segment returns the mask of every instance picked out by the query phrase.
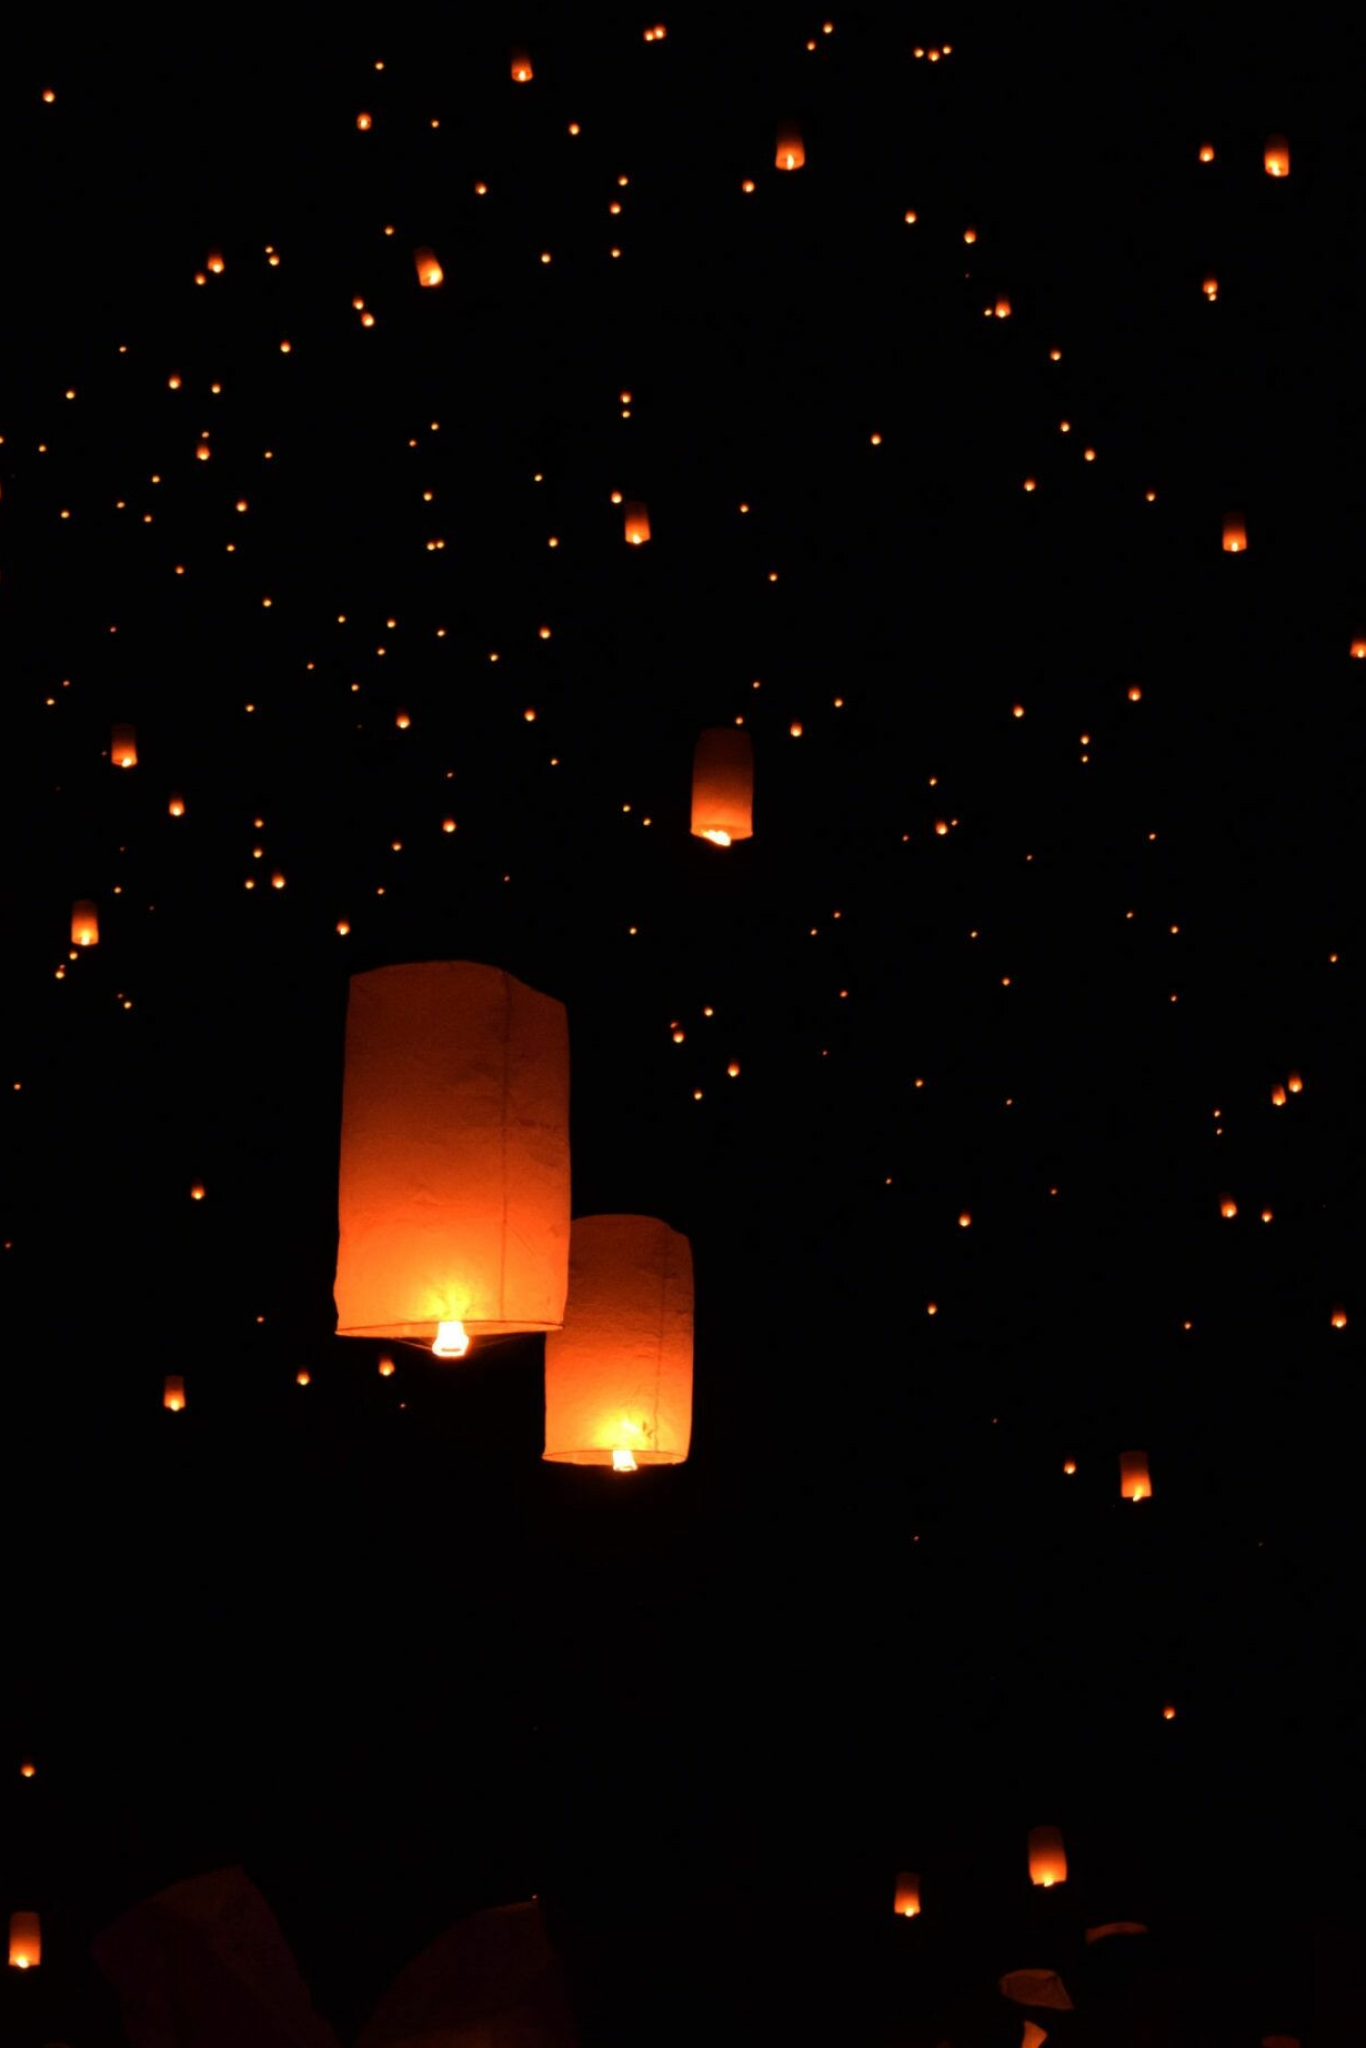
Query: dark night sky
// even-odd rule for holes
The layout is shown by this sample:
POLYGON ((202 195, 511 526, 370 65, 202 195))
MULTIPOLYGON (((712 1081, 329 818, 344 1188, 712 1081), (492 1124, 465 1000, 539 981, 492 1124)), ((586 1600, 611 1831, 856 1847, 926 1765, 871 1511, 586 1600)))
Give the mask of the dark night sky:
POLYGON ((89 1942, 123 1907, 180 1877, 240 1861, 271 1902, 322 2010, 348 2041, 398 1967, 461 1912, 538 1892, 577 1990, 584 2046, 730 2039, 1015 2048, 1023 2012, 993 1993, 1004 1968, 1059 1967, 1078 2010, 1045 2018, 1057 2044, 1344 2042, 1323 1985, 1362 1908, 1359 1424, 1363 1120, 1360 892, 1365 608, 1359 381, 1366 142, 1348 99, 1365 50, 1275 34, 992 21, 691 9, 649 46, 634 12, 547 8, 353 31, 31 34, 1 66, 0 682, 5 698, 0 1173, 5 1391, 0 1526, 10 1597, 0 1685, 0 1908, 42 1911, 44 1967, 0 1982, 0 2042, 99 2048, 125 2040, 89 1942), (692 1459, 633 1481, 540 1465, 541 1343, 508 1339, 456 1369, 405 1353, 392 1380, 331 1331, 342 1039, 348 973, 424 956, 493 961, 569 1006, 575 1209, 657 1213, 692 1238, 699 1286, 692 1459), (724 854, 688 838, 688 776, 696 733, 743 716, 756 744, 755 839, 724 854), (1070 1884, 1035 1897, 1023 1845, 1038 1821, 1064 1829, 1070 1884), (1143 1961, 1085 1950, 1086 1925, 1145 1920, 1143 1961), (1119 1501, 1118 1452, 1150 1455, 1154 1500, 1119 1501), (71 901, 99 900, 99 949, 68 957, 71 901), (628 551, 613 490, 649 504, 651 545, 628 551), (922 1872, 921 1921, 892 1920, 892 1877, 922 1872), (772 167, 783 118, 806 138, 802 171, 772 167), (113 721, 137 724, 138 768, 110 767, 113 721), (1290 139, 1291 177, 1263 174, 1274 131, 1290 139), (1247 554, 1220 549, 1228 511, 1246 513, 1247 554), (185 1374, 187 1413, 162 1412, 165 1372, 185 1374), (441 258, 443 287, 417 288, 417 246, 441 258))

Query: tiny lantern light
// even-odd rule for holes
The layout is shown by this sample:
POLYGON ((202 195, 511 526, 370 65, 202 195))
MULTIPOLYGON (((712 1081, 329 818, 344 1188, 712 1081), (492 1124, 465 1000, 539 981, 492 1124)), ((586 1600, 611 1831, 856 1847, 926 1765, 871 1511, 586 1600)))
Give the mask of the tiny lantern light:
POLYGON ((163 1396, 163 1407, 170 1412, 183 1412, 186 1406, 185 1388, 183 1375, 167 1374, 164 1379, 163 1396))
POLYGON ((919 1873, 903 1872, 898 1873, 895 1886, 894 1903, 895 1913, 901 1917, 910 1918, 918 1916, 921 1910, 920 1883, 919 1873))
POLYGON ((135 767, 138 759, 135 728, 132 724, 116 723, 112 729, 110 757, 114 766, 124 769, 135 767))
POLYGON ((1055 1826, 1040 1826, 1030 1830, 1028 1841, 1029 1872, 1032 1885, 1050 1888, 1066 1881, 1068 1872, 1066 1854, 1061 1831, 1055 1826))
POLYGON ((574 1220, 571 1230, 568 1291, 563 1327, 547 1336, 545 1358, 545 1460, 633 1471, 642 1465, 680 1464, 687 1459, 691 1432, 693 1344, 693 1271, 690 1241, 656 1217, 603 1214, 574 1220))
POLYGON ((8 1961, 11 1967, 23 1970, 37 1967, 41 1960, 41 1931, 39 1914, 32 1911, 15 1911, 10 1916, 8 1961))
POLYGON ((641 502, 627 502, 624 508, 624 528, 625 540, 629 545, 638 546, 648 542, 651 537, 650 523, 646 506, 641 502))
POLYGON ((752 812, 753 794, 753 750, 751 738, 743 729, 724 727, 704 729, 698 740, 694 756, 692 792, 691 834, 723 847, 753 836, 752 812))
POLYGON ((1121 1496, 1128 1501, 1138 1502, 1153 1497, 1147 1454, 1141 1451, 1124 1451, 1120 1455, 1121 1496))
POLYGON ((335 1289, 339 1335, 426 1344, 440 1357, 463 1356, 473 1335, 556 1329, 564 1320, 570 1235, 568 1018, 562 1004, 493 967, 462 961, 429 961, 378 968, 351 976, 346 1023, 339 1192, 339 1242, 335 1289))

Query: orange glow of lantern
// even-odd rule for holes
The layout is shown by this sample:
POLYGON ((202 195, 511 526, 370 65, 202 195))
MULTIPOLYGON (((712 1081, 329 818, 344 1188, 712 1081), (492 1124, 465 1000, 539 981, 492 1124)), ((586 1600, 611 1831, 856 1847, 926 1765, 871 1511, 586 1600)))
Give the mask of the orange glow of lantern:
POLYGON ((1330 1319, 1332 1329, 1339 1330, 1346 1328, 1348 1323, 1347 1313, 1343 1307, 1337 1305, 1332 1309, 1330 1319))
POLYGON ((1357 660, 1366 660, 1366 638, 1357 637, 1352 640, 1350 651, 1351 658, 1357 660))
POLYGON ((1275 1084, 1271 1091, 1271 1101, 1274 1106, 1285 1106, 1288 1098, 1286 1090, 1281 1084, 1275 1084))
POLYGON ((1028 1852, 1029 1872, 1032 1885, 1051 1888, 1066 1881, 1068 1872, 1067 1859, 1061 1831, 1054 1826, 1042 1826, 1031 1829, 1028 1838, 1028 1852))
POLYGON ((704 729, 696 745, 693 769, 691 823, 691 835, 724 847, 753 836, 753 748, 749 734, 739 728, 704 729))
POLYGON ((1264 154, 1264 168, 1267 175, 1273 178, 1284 178, 1290 175, 1290 151, 1288 142, 1283 135, 1275 134, 1267 139, 1264 154))
POLYGON ((339 1244, 335 1289, 339 1334, 429 1345, 440 1357, 458 1356, 480 1335, 559 1328, 564 1316, 569 1254, 568 1035, 564 1006, 493 967, 460 961, 428 961, 376 969, 351 977, 346 1029, 339 1193, 339 1244))
POLYGON ((651 537, 650 525, 646 506, 639 502, 630 502, 624 508, 624 530, 626 542, 633 546, 641 545, 649 541, 651 537))
POLYGON ((436 287, 442 283, 444 274, 441 265, 430 248, 422 247, 415 251, 414 258, 419 284, 424 287, 436 287))
POLYGON ((1212 303, 1217 301, 1219 288, 1217 276, 1209 275, 1204 278, 1201 288, 1205 297, 1212 303))
POLYGON ((1225 516, 1223 527, 1223 551, 1233 553, 1246 551, 1248 544, 1245 519, 1241 513, 1230 513, 1225 516))
POLYGON ((78 900, 73 905, 71 920, 71 941, 74 946, 83 948, 97 944, 99 940, 98 912, 95 903, 89 900, 78 900))
POLYGON ((29 1911, 15 1911, 10 1916, 8 1961, 11 1967, 23 1970, 37 1967, 41 1960, 41 1931, 39 1914, 29 1911))
POLYGON ((1220 1216, 1226 1220, 1232 1220, 1238 1214, 1236 1200, 1228 1196, 1223 1196, 1220 1201, 1220 1216))
POLYGON ((186 807, 184 797, 178 793, 174 793, 170 798, 168 804, 168 815, 174 818, 179 818, 185 815, 186 807))
POLYGON ((693 1272, 690 1242, 658 1218, 629 1215, 605 1215, 576 1219, 571 1231, 568 1294, 563 1327, 547 1336, 545 1360, 545 1460, 626 1470, 685 1462, 690 1446, 693 1366, 693 1272))
POLYGON ((183 1412, 186 1406, 184 1379, 181 1375, 167 1374, 164 1379, 163 1390, 163 1407, 170 1412, 183 1412))
POLYGON ((511 77, 514 82, 521 83, 530 82, 534 75, 533 69, 529 55, 525 50, 515 49, 512 53, 510 64, 511 77))
POLYGON ((129 724, 115 724, 112 729, 110 756, 113 765, 122 769, 134 768, 138 761, 135 726, 129 724))
POLYGON ((381 1377, 389 1377, 394 1375, 396 1369, 394 1361, 388 1354, 379 1356, 378 1365, 378 1372, 381 1377))
POLYGON ((1297 1095, 1303 1091, 1303 1082, 1301 1076, 1297 1073, 1291 1073, 1287 1078, 1286 1086, 1290 1094, 1297 1095))
POLYGON ((778 133, 775 162, 777 168, 790 171, 804 166, 806 160, 803 140, 799 131, 794 125, 785 124, 778 133))
POLYGON ((1127 1451, 1120 1454, 1121 1496, 1128 1501, 1137 1502, 1152 1498, 1152 1489, 1147 1456, 1143 1451, 1127 1451))
POLYGON ((918 1916, 921 1910, 920 1879, 918 1874, 904 1871, 898 1874, 895 1885, 894 1902, 895 1913, 900 1917, 911 1918, 918 1916))

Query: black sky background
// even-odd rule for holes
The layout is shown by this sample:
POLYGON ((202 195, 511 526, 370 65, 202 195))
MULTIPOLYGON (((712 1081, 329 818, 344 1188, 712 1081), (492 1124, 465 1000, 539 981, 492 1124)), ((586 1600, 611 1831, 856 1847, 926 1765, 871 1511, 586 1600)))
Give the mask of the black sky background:
POLYGON ((584 2040, 1017 2041, 1020 2012, 990 1999, 1003 1968, 1058 1966, 1079 2006, 1048 2021, 1059 2042, 1337 2040, 1323 1957, 1353 1941, 1361 1904, 1359 1500, 1362 747, 1360 401, 1362 135, 1350 90, 1362 49, 1291 34, 953 20, 690 11, 654 46, 626 11, 596 8, 297 32, 47 33, 12 42, 3 77, 0 635, 4 650, 3 1536, 11 1596, 0 1698, 0 1904, 43 1912, 43 1970, 0 1985, 3 2041, 122 2039, 88 1943, 122 1907, 180 1876, 240 1860, 271 1901, 323 2011, 348 2035, 401 1964, 460 1912, 538 1892, 580 1993, 584 2040), (341 1054, 348 973, 420 956, 492 960, 569 1005, 575 1209, 660 1213, 693 1239, 699 1295, 693 1456, 630 1484, 540 1465, 540 1343, 515 1339, 454 1370, 332 1337, 341 1054), (756 740, 756 838, 724 855, 687 837, 688 771, 698 730, 743 715, 756 740), (1038 1821, 1063 1827, 1070 1884, 1032 1897, 1023 1842, 1038 1821), (1151 1964, 1084 1950, 1086 1924, 1147 1921, 1151 1964), (71 900, 99 899, 101 946, 67 959, 71 900), (1154 1500, 1119 1502, 1118 1451, 1151 1457, 1154 1500), (775 123, 794 114, 807 143, 800 174, 772 170, 775 123), (652 543, 627 551, 612 490, 649 503, 652 543), (899 1867, 923 1873, 922 1920, 891 1920, 899 1867), (139 767, 110 768, 110 723, 137 723, 139 767), (1271 132, 1290 138, 1291 178, 1262 173, 1271 132), (411 252, 427 243, 446 282, 420 292, 411 252), (1229 510, 1247 514, 1247 555, 1220 550, 1229 510), (161 1411, 165 1372, 185 1373, 187 1413, 161 1411), (511 43, 532 50, 533 84, 509 83, 511 43))

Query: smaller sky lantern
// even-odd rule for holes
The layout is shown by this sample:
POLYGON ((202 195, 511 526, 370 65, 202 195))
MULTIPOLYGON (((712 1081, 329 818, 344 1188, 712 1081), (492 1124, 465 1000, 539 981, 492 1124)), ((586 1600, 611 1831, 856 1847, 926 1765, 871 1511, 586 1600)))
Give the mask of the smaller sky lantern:
POLYGON ((651 537, 650 523, 646 506, 642 502, 634 501, 626 504, 624 508, 624 528, 625 540, 629 545, 638 546, 648 542, 651 537))
POLYGON ((1232 1197, 1225 1195, 1220 1198, 1220 1215, 1225 1220, 1231 1220, 1237 1217, 1237 1203, 1232 1197))
POLYGON ((71 920, 71 939, 73 946, 86 947, 98 944, 99 932, 97 907, 93 901, 82 899, 73 904, 71 920))
POLYGON ((1348 1323, 1348 1317, 1345 1308, 1340 1305, 1336 1305, 1332 1308, 1330 1319, 1332 1329, 1339 1330, 1346 1328, 1348 1323))
POLYGON ((1198 157, 1199 163, 1206 164, 1215 161, 1215 149, 1211 143, 1204 143, 1199 148, 1198 157))
POLYGON ((440 1358, 460 1358, 480 1334, 557 1329, 564 1319, 570 1236, 567 1015, 562 1004, 489 965, 439 960, 390 966, 352 975, 347 1009, 339 1191, 339 1241, 335 1288, 339 1335, 422 1344, 440 1358))
POLYGON ((1040 1826, 1030 1830, 1028 1838, 1028 1855, 1030 1879, 1033 1885, 1050 1888, 1067 1881, 1067 1858, 1060 1829, 1053 1826, 1040 1826))
POLYGON ((395 1364, 393 1358, 387 1354, 382 1354, 378 1360, 378 1372, 381 1377, 392 1377, 395 1372, 395 1364))
POLYGON ((420 247, 414 253, 414 260, 419 283, 422 287, 435 287, 442 283, 444 274, 441 265, 430 248, 420 247))
POLYGON ((1289 1093, 1297 1095, 1303 1091, 1303 1082, 1301 1076, 1297 1073, 1291 1073, 1287 1078, 1286 1085, 1289 1093))
POLYGON ((1287 1099, 1286 1089, 1280 1084, 1275 1084, 1271 1091, 1271 1101, 1274 1106, 1285 1106, 1287 1099))
POLYGON ((32 1779, 36 1774, 36 1766, 30 1759, 25 1759, 20 1766, 20 1775, 26 1779, 32 1779))
POLYGON ((775 156, 776 168, 790 171, 804 166, 806 160, 803 140, 800 131, 794 123, 786 122, 779 127, 775 156))
POLYGON ((138 758, 135 727, 131 724, 117 723, 112 729, 110 756, 113 765, 122 769, 136 767, 138 758))
POLYGON ((211 273, 217 275, 223 273, 225 266, 224 259, 220 251, 212 250, 206 260, 206 269, 211 273))
POLYGON ((1366 660, 1366 637, 1357 636, 1352 640, 1350 650, 1351 658, 1357 660, 1366 660))
POLYGON ((689 1240, 655 1217, 606 1215, 575 1219, 571 1232, 568 1293, 563 1325, 545 1340, 545 1460, 608 1467, 619 1472, 635 1472, 640 1466, 684 1463, 690 1447, 693 1363, 693 1267, 689 1240))
POLYGON ((522 83, 530 82, 534 76, 532 64, 528 52, 520 47, 511 51, 510 70, 513 82, 522 83))
POLYGON ((1245 517, 1240 513, 1227 513, 1223 523, 1223 551, 1232 553, 1246 552, 1248 544, 1245 517))
POLYGON ((15 1911, 10 1916, 8 1961, 11 1967, 23 1970, 37 1967, 41 1960, 41 1931, 39 1914, 31 1911, 15 1911))
POLYGON ((691 835, 725 847, 753 836, 752 812, 754 771, 752 742, 747 732, 736 727, 704 729, 698 740, 694 754, 691 821, 691 835))
POLYGON ((1120 1454, 1121 1495, 1127 1501, 1137 1502, 1152 1498, 1152 1488, 1146 1452, 1138 1451, 1127 1451, 1120 1454))
POLYGON ((1205 297, 1212 303, 1217 301, 1219 288, 1217 277, 1211 274, 1204 277, 1201 288, 1205 297))
POLYGON ((1002 319, 1010 317, 1012 312, 1012 305, 1008 297, 1002 295, 996 299, 994 310, 995 317, 1002 319))
POLYGON ((1288 142, 1283 135, 1274 134, 1267 138, 1264 154, 1264 168, 1267 175, 1273 178, 1284 178, 1290 175, 1290 151, 1288 142))
POLYGON ((186 808, 184 796, 176 792, 170 796, 168 804, 168 814, 174 818, 179 818, 185 815, 186 808))
POLYGON ((897 1874, 894 1896, 894 1911, 898 1916, 909 1918, 917 1917, 921 1912, 920 1874, 904 1871, 897 1874))
POLYGON ((163 1394, 163 1406, 166 1410, 177 1413, 184 1411, 186 1404, 184 1380, 183 1375, 167 1374, 164 1379, 163 1394))

